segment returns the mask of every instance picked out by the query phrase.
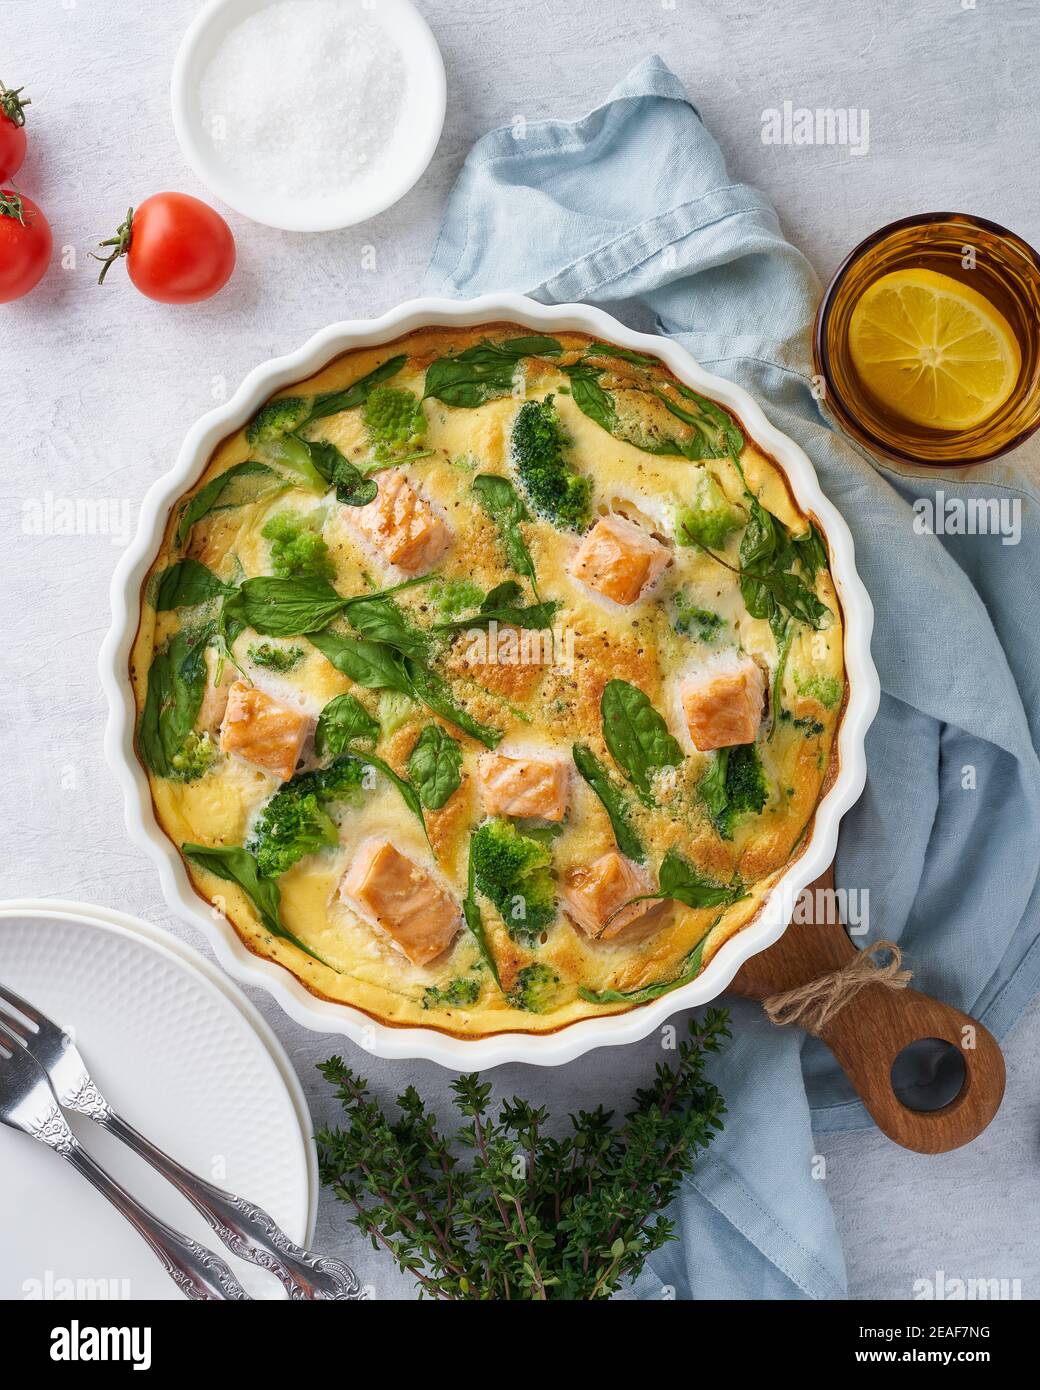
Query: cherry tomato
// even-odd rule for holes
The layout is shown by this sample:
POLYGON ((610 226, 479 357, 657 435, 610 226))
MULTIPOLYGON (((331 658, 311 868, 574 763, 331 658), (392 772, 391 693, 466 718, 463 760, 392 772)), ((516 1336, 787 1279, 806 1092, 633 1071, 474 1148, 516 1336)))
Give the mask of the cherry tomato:
POLYGON ((21 97, 22 87, 11 91, 0 81, 0 184, 9 181, 23 164, 27 146, 24 107, 31 104, 30 98, 21 97))
POLYGON ((112 248, 99 278, 100 284, 114 261, 125 255, 131 280, 141 293, 160 302, 175 304, 192 303, 210 298, 226 284, 234 269, 236 258, 235 241, 227 224, 217 212, 193 196, 166 191, 149 197, 135 211, 132 207, 114 237, 100 244, 112 248))
POLYGON ((32 199, 4 188, 0 193, 0 303, 10 302, 21 298, 36 286, 48 268, 52 247, 52 233, 46 217, 32 199))

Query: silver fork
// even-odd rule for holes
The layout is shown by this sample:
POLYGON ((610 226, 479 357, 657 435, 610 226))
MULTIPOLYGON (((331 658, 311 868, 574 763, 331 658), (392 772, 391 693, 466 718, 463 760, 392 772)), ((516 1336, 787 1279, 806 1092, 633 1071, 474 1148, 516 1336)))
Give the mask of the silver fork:
POLYGON ((337 1258, 313 1254, 295 1244, 261 1208, 202 1179, 167 1155, 116 1113, 94 1083, 76 1046, 61 1028, 10 989, 0 983, 0 1020, 49 1076, 61 1107, 87 1116, 143 1157, 189 1200, 232 1253, 276 1275, 292 1299, 351 1301, 366 1297, 352 1268, 337 1258))
POLYGON ((126 1217, 152 1249, 171 1278, 189 1299, 214 1301, 243 1300, 250 1298, 225 1262, 208 1249, 171 1228, 147 1210, 121 1186, 82 1148, 60 1111, 54 1090, 43 1070, 12 1033, 0 1024, 0 1121, 38 1140, 62 1156, 126 1217))

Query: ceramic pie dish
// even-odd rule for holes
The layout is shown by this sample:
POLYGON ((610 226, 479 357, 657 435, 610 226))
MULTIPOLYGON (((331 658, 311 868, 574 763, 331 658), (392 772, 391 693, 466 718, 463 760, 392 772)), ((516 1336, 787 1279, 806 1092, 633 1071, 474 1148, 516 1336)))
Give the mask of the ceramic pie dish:
MULTIPOLYGON (((501 295, 468 302, 421 300, 406 305, 374 322, 338 324, 320 333, 296 354, 267 363, 252 373, 232 400, 200 421, 188 436, 174 470, 151 489, 143 505, 138 537, 119 565, 113 584, 113 626, 102 651, 102 673, 112 712, 107 735, 107 754, 125 790, 128 823, 132 836, 150 852, 158 865, 165 894, 175 912, 207 931, 221 961, 237 978, 265 985, 293 1017, 310 1027, 345 1033, 381 1055, 428 1057, 449 1066, 490 1065, 512 1059, 552 1064, 565 1061, 593 1047, 619 1043, 643 1036, 673 1011, 712 998, 724 989, 745 958, 775 941, 785 924, 798 891, 826 867, 834 853, 840 816, 859 795, 865 774, 863 738, 877 705, 878 685, 868 651, 872 614, 867 596, 855 573, 851 538, 839 515, 822 494, 808 460, 798 448, 772 428, 747 393, 700 370, 684 351, 666 340, 630 332, 603 313, 581 306, 541 306, 517 296, 501 295), (774 858, 749 911, 747 898, 732 931, 720 931, 706 952, 697 977, 656 997, 641 995, 638 1008, 628 1003, 631 993, 610 1002, 610 1007, 625 1012, 599 1012, 599 998, 595 1007, 561 1007, 558 1017, 536 1020, 542 1031, 529 1031, 524 1016, 502 1011, 492 1017, 487 1032, 467 1024, 462 1036, 453 1036, 452 1017, 432 1009, 429 1018, 416 1007, 390 1010, 370 1003, 370 995, 362 990, 330 998, 329 975, 320 980, 317 968, 301 970, 280 951, 267 952, 254 934, 238 932, 227 919, 214 913, 197 893, 213 898, 217 885, 201 879, 193 862, 194 889, 174 840, 207 838, 197 834, 176 834, 172 840, 160 829, 160 820, 170 832, 171 813, 161 793, 153 805, 152 789, 133 745, 138 712, 128 677, 131 652, 143 614, 142 632, 155 622, 155 609, 169 606, 154 601, 154 574, 142 600, 142 587, 160 557, 168 564, 171 539, 171 511, 197 484, 216 453, 224 456, 230 436, 243 441, 242 429, 274 393, 303 384, 301 394, 307 391, 307 379, 316 376, 315 391, 339 384, 332 363, 350 353, 361 363, 381 361, 379 347, 401 340, 424 343, 427 337, 438 343, 429 358, 452 353, 455 339, 463 349, 506 323, 514 334, 542 335, 518 340, 525 343, 556 343, 547 354, 560 362, 534 360, 523 367, 526 376, 542 371, 545 381, 556 384, 560 412, 571 431, 588 423, 578 412, 597 418, 594 403, 590 412, 588 393, 569 392, 559 384, 564 379, 576 387, 590 375, 612 387, 615 404, 626 400, 621 379, 604 374, 602 344, 611 344, 615 356, 642 364, 637 368, 623 367, 622 371, 646 371, 646 360, 653 358, 681 394, 676 402, 684 407, 671 413, 682 421, 689 410, 717 403, 716 418, 730 423, 725 410, 738 422, 762 467, 773 471, 786 485, 770 495, 782 498, 777 509, 785 511, 792 536, 811 522, 826 539, 830 573, 820 594, 840 613, 840 624, 834 622, 830 641, 839 640, 838 661, 846 676, 846 700, 839 722, 831 720, 825 740, 820 741, 818 763, 822 768, 827 754, 826 774, 819 775, 812 793, 821 797, 803 834, 792 836, 788 843, 798 848, 785 850, 778 866, 774 858), (561 379, 559 364, 571 372, 561 379)), ((639 526, 623 513, 615 515, 613 499, 606 526, 602 515, 592 530, 618 530, 609 540, 639 543, 639 526)), ((694 723, 690 764, 697 770, 707 763, 699 749, 721 747, 694 723)), ((570 572, 582 581, 567 581, 571 589, 595 588, 596 578, 580 555, 571 560, 570 572)), ((586 944, 575 923, 588 935, 589 926, 569 903, 566 931, 586 944)), ((644 421, 640 426, 639 459, 673 449, 647 448, 644 421)), ((313 643, 322 654, 313 658, 324 670, 330 642, 318 636, 313 643)), ((631 597, 603 599, 598 594, 593 597, 629 617, 619 606, 633 601, 631 597)), ((535 554, 552 558, 556 536, 552 533, 547 551, 535 536, 535 554)), ((636 512, 637 520, 668 531, 665 521, 636 512)), ((653 392, 638 390, 633 399, 664 398, 656 381, 653 392)), ((435 492, 438 459, 425 463, 435 492)), ((478 413, 454 409, 455 401, 438 418, 478 413)), ((232 894, 228 910, 241 926, 239 905, 232 894)), ((732 664, 732 653, 711 657, 716 666, 732 664)), ((794 796, 796 778, 784 778, 785 795, 794 796)), ((239 767, 239 755, 250 758, 250 749, 229 750, 239 767)), ((784 804, 774 810, 774 826, 783 823, 784 804)), ((338 657, 341 646, 352 638, 331 639, 338 657)), ((730 743, 744 743, 753 733, 728 738, 730 743)), ((612 445, 612 456, 625 453, 626 445, 612 445)), ((502 403, 502 414, 515 409, 507 397, 502 403)), ((646 503, 656 500, 656 484, 651 485, 646 503)), ((579 978, 586 999, 585 983, 600 988, 600 983, 579 978)), ((383 479, 400 478, 400 470, 382 474, 383 479)), ((343 592, 352 593, 356 586, 338 582, 343 592)), ((576 530, 584 530, 596 519, 593 515, 576 530)), ((344 508, 353 520, 365 514, 344 508)), ((604 732, 607 736, 607 708, 603 704, 604 732)), ((800 562, 791 562, 796 573, 804 574, 800 562)), ((756 476, 751 478, 757 494, 762 490, 756 476)), ((740 646, 752 649, 744 632, 740 646)), ((465 515, 465 507, 453 514, 454 521, 465 515)), ((337 972, 346 979, 354 974, 341 968, 337 972)), ((638 694, 629 683, 622 694, 638 694)), ((590 429, 593 433, 604 424, 601 418, 590 429)), ((209 560, 211 545, 199 552, 209 560)), ((525 947, 535 944, 516 934, 525 947)), ((776 741, 783 746, 790 729, 776 741)), ((427 345, 418 349, 420 365, 427 345)), ((585 953, 586 960, 596 956, 596 949, 585 953)), ((135 661, 141 666, 142 652, 138 649, 135 661)), ((660 934, 662 941, 670 939, 669 930, 660 934)), ((738 462, 735 477, 744 478, 738 462)), ((247 558, 246 573, 255 572, 247 558)), ((758 466, 745 457, 745 467, 758 466)), ((613 686, 626 686, 625 681, 612 681, 613 686)), ((503 752, 511 751, 508 742, 502 744, 503 752)), ((638 788, 647 802, 645 786, 638 788)), ((608 630, 613 619, 603 618, 608 630)), ((473 781, 480 782, 474 766, 473 781)), ((268 629, 277 635, 281 627, 268 629)), ((432 378, 427 376, 427 395, 432 378)), ((335 668, 348 674, 342 664, 335 668)), ((444 357, 439 372, 444 375, 444 357)))

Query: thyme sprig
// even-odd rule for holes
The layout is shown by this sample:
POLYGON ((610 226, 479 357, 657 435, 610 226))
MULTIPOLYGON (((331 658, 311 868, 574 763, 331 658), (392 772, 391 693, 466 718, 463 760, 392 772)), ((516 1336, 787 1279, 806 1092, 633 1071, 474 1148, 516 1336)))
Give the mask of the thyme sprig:
POLYGON ((465 1122, 450 1135, 443 1134, 413 1086, 397 1098, 397 1114, 388 1116, 360 1077, 337 1056, 318 1066, 345 1107, 347 1127, 322 1129, 316 1136, 321 1178, 351 1210, 350 1222, 416 1280, 421 1296, 446 1300, 594 1300, 608 1297, 640 1272, 650 1254, 675 1237, 674 1224, 660 1213, 671 1203, 702 1150, 721 1128, 725 1107, 720 1092, 704 1075, 705 1060, 730 1036, 726 1011, 711 1010, 702 1021, 690 1020, 688 1039, 679 1044, 673 1065, 659 1064, 652 1084, 638 1092, 620 1127, 603 1107, 570 1116, 571 1132, 562 1139, 551 1137, 547 1110, 517 1098, 503 1101, 495 1119, 490 1105, 491 1085, 474 1073, 452 1082, 456 1108, 465 1122))

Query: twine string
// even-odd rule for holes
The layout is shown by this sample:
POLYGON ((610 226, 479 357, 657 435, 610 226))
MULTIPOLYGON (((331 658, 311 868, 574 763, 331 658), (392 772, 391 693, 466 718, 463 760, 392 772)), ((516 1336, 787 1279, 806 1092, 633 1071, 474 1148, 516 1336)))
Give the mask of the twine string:
POLYGON ((829 1021, 863 989, 871 984, 897 990, 906 988, 913 975, 913 970, 901 968, 902 954, 897 944, 883 939, 858 952, 848 964, 834 971, 826 973, 796 988, 769 996, 763 1002, 764 1011, 771 1022, 779 1026, 798 1025, 812 1034, 819 1034, 829 1021), (886 953, 889 958, 883 964, 878 957, 886 953))

